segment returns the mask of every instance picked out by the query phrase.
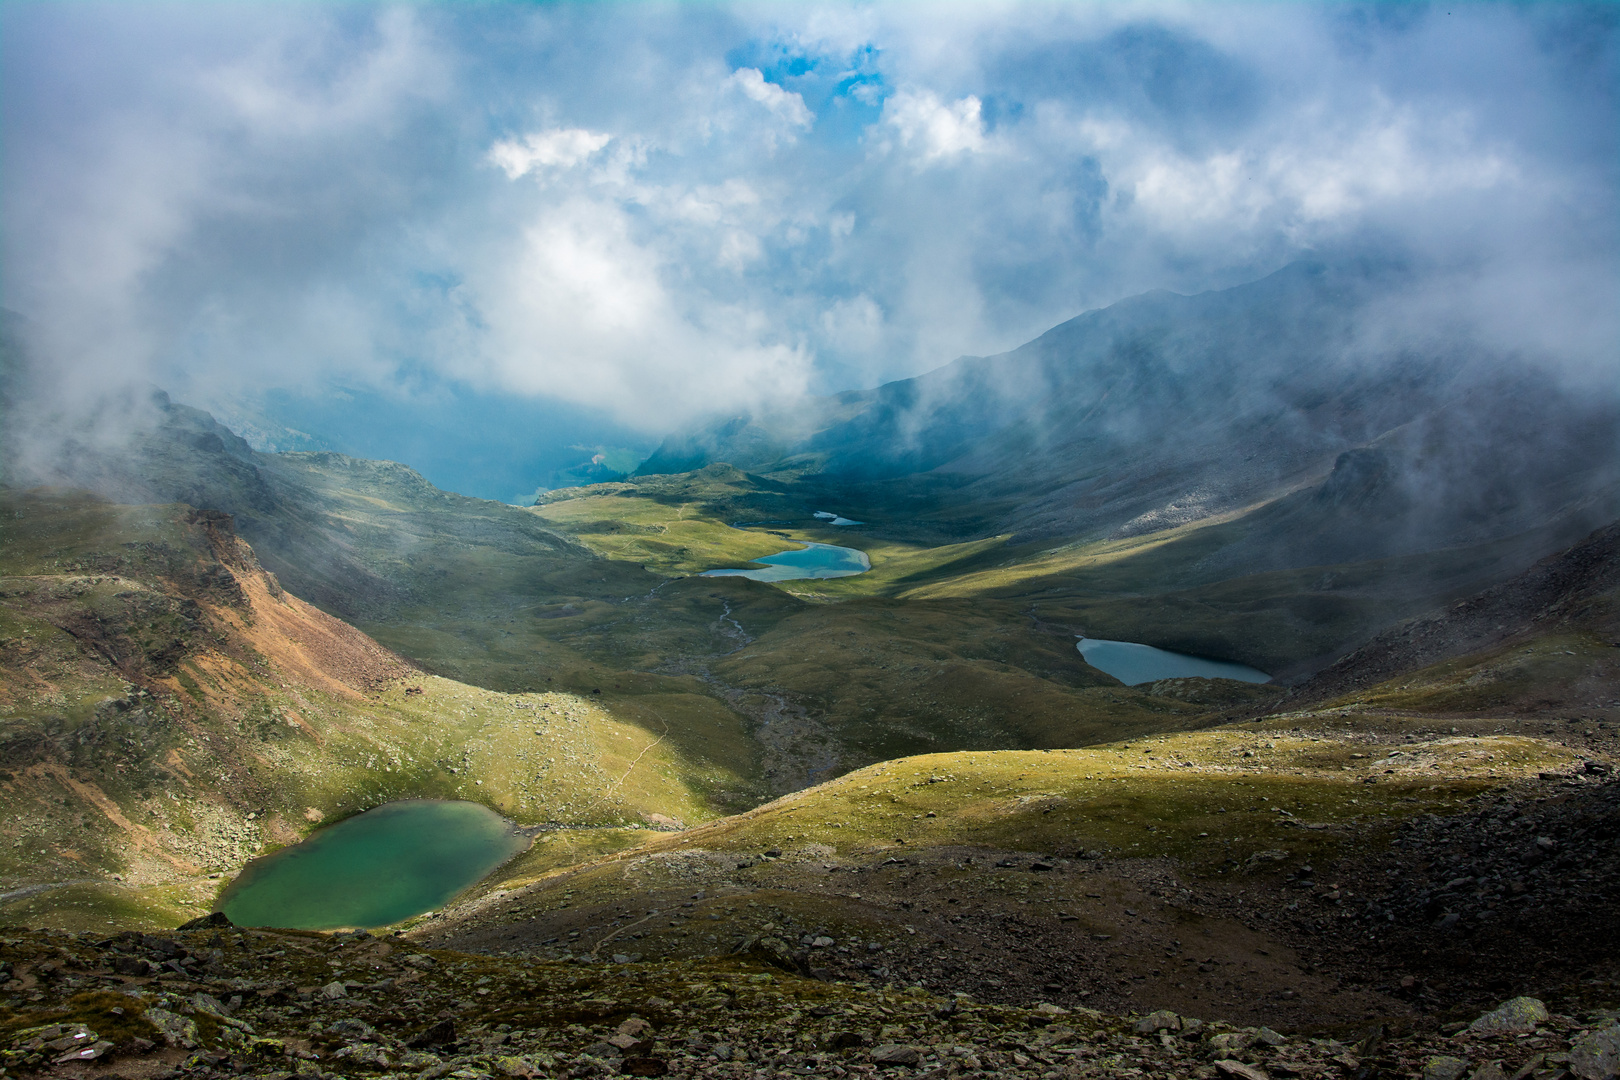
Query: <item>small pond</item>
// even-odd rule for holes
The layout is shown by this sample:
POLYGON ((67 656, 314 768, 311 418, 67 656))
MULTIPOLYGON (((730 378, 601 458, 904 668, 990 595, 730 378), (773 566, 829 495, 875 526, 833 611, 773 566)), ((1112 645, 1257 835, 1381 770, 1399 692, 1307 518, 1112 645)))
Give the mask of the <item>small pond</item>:
POLYGON ((318 930, 384 926, 438 907, 529 846, 530 838, 483 805, 461 801, 411 800, 385 804, 320 830, 300 843, 248 863, 223 894, 220 910, 236 925, 318 930))
POLYGON ((1137 685, 1168 678, 1189 677, 1222 678, 1255 683, 1268 683, 1272 678, 1262 671, 1240 664, 1203 658, 1130 642, 1083 638, 1076 645, 1087 663, 1129 685, 1137 685))
POLYGON ((864 522, 846 518, 834 513, 822 511, 816 511, 813 516, 834 526, 851 526, 864 524, 864 522))
POLYGON ((753 560, 756 564, 765 564, 764 569, 723 569, 707 571, 702 576, 737 576, 768 582, 804 579, 824 579, 858 575, 871 569, 870 561, 864 552, 846 547, 805 541, 803 550, 791 550, 753 560))

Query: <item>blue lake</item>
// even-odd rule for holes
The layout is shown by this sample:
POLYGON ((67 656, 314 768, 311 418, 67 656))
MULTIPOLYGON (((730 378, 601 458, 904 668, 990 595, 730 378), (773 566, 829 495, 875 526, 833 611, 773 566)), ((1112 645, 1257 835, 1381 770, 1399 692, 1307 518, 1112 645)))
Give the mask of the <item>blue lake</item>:
POLYGON ((384 926, 440 906, 530 845, 530 838, 483 805, 463 801, 409 800, 386 804, 316 832, 304 841, 248 863, 223 894, 219 907, 235 925, 317 930, 384 926))
POLYGON ((804 579, 824 579, 858 575, 871 569, 870 562, 864 552, 851 548, 805 541, 803 550, 791 550, 753 560, 764 565, 764 569, 723 569, 707 571, 702 576, 737 576, 768 582, 804 579))
POLYGON ((1271 677, 1262 671, 1240 664, 1197 657, 1130 642, 1083 638, 1076 645, 1086 663, 1118 679, 1128 685, 1137 685, 1168 678, 1189 677, 1222 678, 1255 683, 1271 682, 1271 677))

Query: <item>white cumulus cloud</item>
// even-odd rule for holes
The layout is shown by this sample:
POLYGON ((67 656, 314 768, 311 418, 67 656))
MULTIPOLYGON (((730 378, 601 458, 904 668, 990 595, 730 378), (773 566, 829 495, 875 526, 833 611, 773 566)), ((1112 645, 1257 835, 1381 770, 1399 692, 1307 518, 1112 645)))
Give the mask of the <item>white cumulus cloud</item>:
POLYGON ((571 168, 585 162, 609 143, 613 137, 608 134, 592 132, 582 128, 559 128, 528 134, 520 139, 498 141, 489 151, 489 161, 502 169, 514 180, 540 168, 571 168))
POLYGON ((807 129, 813 124, 814 116, 805 104, 801 95, 787 90, 766 80, 760 70, 753 68, 737 69, 729 78, 728 84, 736 86, 746 97, 762 105, 772 113, 790 125, 807 129))
POLYGON ((964 153, 976 153, 985 150, 985 136, 980 98, 970 95, 949 104, 930 91, 903 90, 888 99, 883 108, 883 119, 897 130, 903 146, 920 148, 924 162, 964 153))

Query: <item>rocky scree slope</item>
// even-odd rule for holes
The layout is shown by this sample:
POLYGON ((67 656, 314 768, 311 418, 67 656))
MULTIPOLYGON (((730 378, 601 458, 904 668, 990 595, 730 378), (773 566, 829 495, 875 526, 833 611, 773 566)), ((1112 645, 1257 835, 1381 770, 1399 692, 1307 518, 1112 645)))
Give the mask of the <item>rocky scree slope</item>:
MULTIPOLYGON (((1480 663, 1517 646, 1556 639, 1561 649, 1578 642, 1581 653, 1601 657, 1620 646, 1620 521, 1598 530, 1570 548, 1543 559, 1516 577, 1436 611, 1391 627, 1294 689, 1274 705, 1279 710, 1377 692, 1375 687, 1434 668, 1421 682, 1435 684, 1430 691, 1442 708, 1447 704, 1439 688, 1495 682, 1478 669, 1480 663)), ((1616 669, 1606 678, 1588 673, 1576 679, 1537 678, 1530 687, 1504 687, 1520 707, 1541 710, 1606 708, 1615 704, 1616 669), (1528 695, 1510 693, 1527 688, 1528 695)))
POLYGON ((328 936, 262 932, 207 924, 167 934, 19 932, 0 941, 0 1061, 10 1076, 165 1078, 414 1076, 428 1078, 649 1076, 743 1078, 803 1076, 998 1077, 1050 1080, 1135 1076, 1237 1080, 1277 1077, 1421 1077, 1425 1080, 1608 1080, 1620 1070, 1620 1032, 1613 1009, 1519 998, 1445 1025, 1371 1022, 1321 1032, 1220 1024, 1163 1010, 1125 1015, 1039 1003, 1029 1008, 990 1005, 921 989, 818 982, 745 961, 578 965, 426 950, 359 932, 328 936))

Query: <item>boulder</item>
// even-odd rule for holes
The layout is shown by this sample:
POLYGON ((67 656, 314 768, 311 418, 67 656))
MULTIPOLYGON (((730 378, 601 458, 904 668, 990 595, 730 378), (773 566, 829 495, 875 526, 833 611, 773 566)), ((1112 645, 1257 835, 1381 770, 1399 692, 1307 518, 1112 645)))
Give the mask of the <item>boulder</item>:
POLYGON ((1482 1035, 1518 1034, 1532 1032, 1548 1019, 1548 1012, 1542 1001, 1521 995, 1505 1002, 1496 1009, 1480 1016, 1469 1025, 1469 1030, 1482 1035))
POLYGON ((921 1054, 915 1047, 899 1044, 889 1043, 874 1048, 869 1055, 869 1059, 875 1064, 886 1066, 915 1066, 920 1060, 921 1054))
POLYGON ((418 1050, 453 1044, 457 1041, 457 1032, 453 1021, 449 1019, 441 1019, 407 1041, 405 1045, 409 1048, 418 1050))
POLYGON ((1265 1072, 1255 1067, 1234 1059, 1221 1059, 1214 1062, 1214 1066, 1223 1076, 1234 1078, 1238 1080, 1270 1080, 1265 1072))
POLYGON ((1435 1055, 1426 1060, 1422 1073, 1422 1080, 1461 1080, 1467 1070, 1468 1064, 1467 1059, 1444 1055, 1435 1055))
POLYGON ((1174 1032, 1179 1032, 1182 1026, 1180 1017, 1171 1010, 1158 1010, 1138 1020, 1135 1026, 1135 1032, 1142 1034, 1152 1034, 1163 1031, 1174 1032))
POLYGON ((1571 1073, 1583 1080, 1607 1080, 1620 1074, 1620 1023, 1611 1022, 1605 1026, 1590 1032, 1575 1041, 1570 1047, 1568 1067, 1571 1073))

